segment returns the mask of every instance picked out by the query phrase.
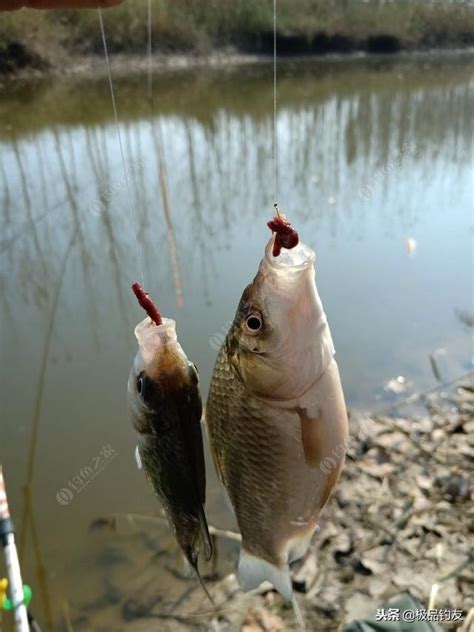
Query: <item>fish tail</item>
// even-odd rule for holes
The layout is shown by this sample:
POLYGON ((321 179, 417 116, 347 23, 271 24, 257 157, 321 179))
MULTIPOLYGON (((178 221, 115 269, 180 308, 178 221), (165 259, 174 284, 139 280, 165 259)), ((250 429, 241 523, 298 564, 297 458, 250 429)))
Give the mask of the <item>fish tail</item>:
POLYGON ((204 549, 204 555, 207 562, 212 558, 213 554, 213 547, 205 514, 203 507, 201 505, 198 512, 198 516, 200 529, 201 539, 204 549))
POLYGON ((275 588, 287 601, 292 602, 293 598, 293 592, 289 569, 288 565, 280 568, 268 562, 249 553, 241 548, 238 570, 239 582, 241 587, 244 592, 257 588, 263 581, 269 581, 275 588))
POLYGON ((192 567, 199 582, 201 586, 207 597, 215 609, 216 605, 205 584, 202 578, 198 568, 198 564, 197 559, 191 556, 187 556, 187 560, 192 567))

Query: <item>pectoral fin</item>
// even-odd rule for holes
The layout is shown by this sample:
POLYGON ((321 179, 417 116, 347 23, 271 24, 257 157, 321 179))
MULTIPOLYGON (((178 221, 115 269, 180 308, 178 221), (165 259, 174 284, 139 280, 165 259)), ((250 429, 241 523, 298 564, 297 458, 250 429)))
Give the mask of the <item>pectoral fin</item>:
POLYGON ((324 444, 322 434, 324 431, 321 416, 315 417, 309 417, 305 409, 298 408, 297 411, 300 418, 301 426, 301 435, 305 461, 308 466, 315 469, 318 468, 324 455, 322 451, 324 444))
POLYGON ((301 434, 305 461, 308 467, 315 469, 320 468, 321 470, 319 504, 319 508, 322 509, 326 503, 338 479, 342 465, 342 460, 326 453, 328 442, 325 433, 329 432, 323 421, 322 413, 317 417, 309 417, 304 409, 298 409, 298 413, 301 421, 301 434))

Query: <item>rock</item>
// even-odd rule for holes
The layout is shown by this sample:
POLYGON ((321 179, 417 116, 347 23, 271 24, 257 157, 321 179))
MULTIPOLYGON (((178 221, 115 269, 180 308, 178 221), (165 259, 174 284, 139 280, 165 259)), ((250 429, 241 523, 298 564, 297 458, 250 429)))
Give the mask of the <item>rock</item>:
POLYGON ((407 388, 407 384, 406 380, 402 375, 392 379, 387 382, 384 388, 385 390, 396 394, 400 394, 405 392, 407 388))
POLYGON ((469 435, 474 436, 474 419, 472 420, 467 419, 463 424, 463 432, 469 435))
POLYGON ((377 463, 373 461, 366 461, 359 463, 359 468, 365 473, 373 477, 381 480, 391 475, 395 471, 396 467, 393 463, 377 463))
POLYGON ((427 491, 431 490, 433 487, 434 483, 434 479, 429 476, 418 475, 415 480, 420 489, 427 491))
POLYGON ((372 577, 368 585, 368 590, 370 594, 377 602, 382 601, 384 594, 389 590, 386 579, 378 577, 372 577))
POLYGON ((361 556, 361 563, 367 568, 376 576, 388 572, 389 566, 387 560, 389 549, 389 545, 382 545, 365 552, 361 556))
POLYGON ((469 500, 471 496, 470 481, 466 478, 462 476, 452 475, 437 477, 436 483, 444 495, 450 502, 463 501, 469 500))
POLYGON ((457 500, 463 501, 467 501, 472 498, 472 493, 470 487, 470 483, 469 479, 459 476, 450 481, 448 488, 444 490, 444 493, 451 497, 452 501, 454 502, 457 500))
POLYGON ((320 548, 324 547, 328 542, 338 535, 339 531, 335 525, 331 522, 325 522, 322 526, 321 530, 317 539, 319 544, 320 548))
POLYGON ((334 552, 334 556, 337 560, 338 557, 345 556, 349 555, 353 549, 351 533, 347 531, 339 533, 335 539, 333 540, 332 545, 334 552))
POLYGON ((293 579, 293 583, 294 587, 298 592, 307 593, 310 588, 313 584, 318 574, 318 567, 316 557, 314 554, 309 554, 300 569, 298 570, 293 579))
POLYGON ((471 461, 473 461, 474 460, 474 456, 472 448, 468 445, 460 445, 457 449, 458 453, 462 456, 471 461))
POLYGON ((433 583, 435 583, 436 575, 434 567, 431 563, 429 566, 424 565, 422 574, 417 568, 412 565, 394 569, 392 576, 392 582, 395 586, 403 591, 409 592, 423 601, 426 601, 429 596, 433 583))
POLYGON ((370 614, 374 607, 373 598, 365 593, 357 591, 348 598, 345 603, 346 621, 352 621, 356 619, 361 619, 370 614))
POLYGON ((388 432, 382 433, 377 436, 375 440, 376 445, 383 448, 389 452, 394 448, 399 449, 404 447, 406 443, 406 436, 402 433, 398 431, 388 432))
POLYGON ((437 428, 432 432, 431 437, 434 443, 438 444, 442 442, 446 437, 446 434, 444 430, 440 428, 437 428))
POLYGON ((343 487, 338 487, 334 496, 339 506, 339 507, 343 508, 352 505, 353 499, 349 493, 349 490, 343 487))
POLYGON ((278 616, 270 613, 263 608, 253 609, 252 607, 247 613, 241 628, 241 632, 283 632, 284 629, 283 624, 283 620, 278 616))
POLYGON ((353 581, 355 577, 355 571, 356 569, 350 566, 347 566, 342 569, 340 574, 339 577, 341 582, 345 583, 349 583, 353 581))

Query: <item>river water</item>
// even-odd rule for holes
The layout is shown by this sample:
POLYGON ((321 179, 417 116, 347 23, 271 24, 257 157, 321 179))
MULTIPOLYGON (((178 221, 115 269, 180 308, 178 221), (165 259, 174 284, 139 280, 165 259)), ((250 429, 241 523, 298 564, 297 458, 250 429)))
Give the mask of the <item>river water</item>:
MULTIPOLYGON (((226 68, 167 71, 154 78, 154 112, 149 105, 146 75, 117 76, 114 82, 124 155, 130 188, 128 196, 106 77, 3 82, 0 93, 0 203, 1 423, 0 454, 23 553, 25 578, 34 588, 34 609, 42 622, 64 619, 67 608, 78 629, 95 629, 88 618, 104 609, 110 616, 98 629, 123 629, 108 580, 113 569, 133 558, 135 576, 154 548, 173 548, 167 529, 158 527, 152 544, 127 539, 127 553, 114 547, 113 536, 97 536, 87 530, 92 519, 113 513, 158 511, 158 506, 134 462, 135 436, 127 418, 125 387, 136 345, 132 328, 143 317, 129 288, 140 276, 129 206, 133 207, 145 284, 164 314, 176 319, 182 347, 198 366, 205 395, 217 350, 232 318, 242 290, 255 273, 269 234, 264 222, 273 214, 272 64, 260 63, 226 68), (162 138, 171 212, 165 214, 158 175, 157 144, 162 138)), ((278 145, 278 202, 306 242, 316 250, 317 283, 330 322, 349 407, 374 409, 437 384, 429 358, 433 353, 440 380, 448 381, 471 370, 472 268, 472 144, 474 83, 471 57, 464 55, 421 55, 412 57, 280 62, 279 70, 277 131, 278 145)), ((209 462, 208 509, 210 523, 229 527, 233 524, 209 462)), ((165 566, 158 561, 154 572, 159 580, 165 566)))

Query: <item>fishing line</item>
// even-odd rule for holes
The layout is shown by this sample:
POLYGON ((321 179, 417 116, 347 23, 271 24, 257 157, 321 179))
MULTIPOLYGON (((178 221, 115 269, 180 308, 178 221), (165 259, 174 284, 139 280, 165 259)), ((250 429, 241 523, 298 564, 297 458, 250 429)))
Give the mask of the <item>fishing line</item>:
POLYGON ((165 219, 167 227, 167 237, 171 263, 177 306, 181 308, 184 304, 184 300, 177 246, 171 214, 171 207, 169 199, 168 179, 166 169, 166 163, 164 155, 164 143, 162 127, 159 117, 155 127, 154 112, 153 83, 152 28, 152 9, 151 0, 148 0, 147 4, 148 22, 148 40, 147 44, 148 66, 148 94, 150 103, 151 117, 151 130, 157 159, 161 194, 165 219))
POLYGON ((275 206, 277 209, 278 185, 278 149, 277 126, 277 0, 273 0, 273 143, 272 148, 273 158, 274 180, 273 197, 275 206))
POLYGON ((112 78, 106 38, 101 8, 98 6, 98 12, 104 51, 108 78, 114 116, 116 130, 117 134, 125 180, 127 193, 127 200, 135 241, 137 259, 140 277, 142 285, 145 286, 143 268, 138 240, 136 224, 136 218, 131 196, 130 184, 124 154, 116 104, 112 78))
POLYGON ((293 593, 291 601, 298 627, 300 632, 306 632, 307 628, 305 623, 304 618, 296 598, 295 594, 293 593))

